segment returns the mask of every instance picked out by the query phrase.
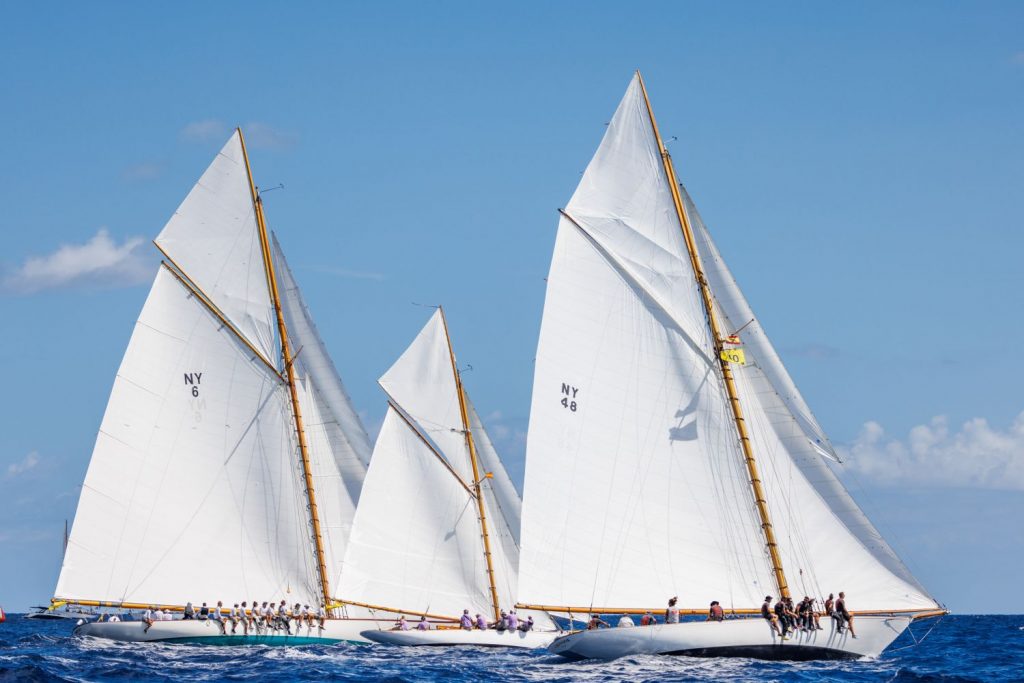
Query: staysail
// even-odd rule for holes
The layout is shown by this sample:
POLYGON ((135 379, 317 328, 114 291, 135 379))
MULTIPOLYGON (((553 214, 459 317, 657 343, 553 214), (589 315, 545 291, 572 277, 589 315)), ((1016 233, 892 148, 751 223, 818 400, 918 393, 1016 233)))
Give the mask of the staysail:
POLYGON ((503 486, 509 479, 468 400, 469 431, 486 469, 477 468, 482 481, 478 488, 460 404, 460 390, 443 315, 439 309, 396 363, 379 380, 389 398, 389 408, 377 442, 363 488, 338 592, 342 600, 409 611, 458 616, 464 608, 491 618, 495 610, 483 540, 483 529, 476 498, 478 489, 483 497, 495 587, 499 598, 509 608, 514 597, 518 548, 508 522, 516 512, 516 505, 507 499, 508 491, 503 486), (488 484, 497 481, 498 496, 488 484), (484 471, 491 471, 493 479, 484 478, 484 471))
MULTIPOLYGON (((162 263, 119 368, 87 472, 55 595, 60 599, 135 604, 285 598, 317 605, 323 593, 310 525, 310 511, 278 325, 241 135, 236 131, 156 240, 168 263, 162 263)), ((329 553, 340 564, 361 476, 360 431, 343 424, 344 439, 327 433, 339 406, 322 387, 341 386, 337 376, 315 362, 318 338, 299 329, 299 338, 314 348, 296 391, 307 415, 313 477, 326 488, 319 512, 329 553)), ((297 320, 302 300, 288 273, 292 297, 281 304, 286 315, 297 320)))
MULTIPOLYGON (((535 369, 524 495, 519 600, 528 605, 655 608, 677 593, 686 606, 701 607, 716 599, 728 608, 755 609, 765 594, 778 595, 778 579, 769 554, 718 355, 719 340, 714 339, 672 192, 672 184, 638 75, 633 79, 577 189, 560 220, 548 283, 535 369)), ((848 590, 860 609, 922 609, 936 606, 887 548, 867 544, 866 520, 820 459, 831 447, 765 338, 751 353, 766 369, 750 363, 735 380, 764 485, 783 563, 795 591, 848 590)), ((748 322, 745 302, 715 251, 716 264, 706 276, 729 334, 748 322)), ((700 258, 711 258, 712 242, 701 224, 697 241, 700 258)))

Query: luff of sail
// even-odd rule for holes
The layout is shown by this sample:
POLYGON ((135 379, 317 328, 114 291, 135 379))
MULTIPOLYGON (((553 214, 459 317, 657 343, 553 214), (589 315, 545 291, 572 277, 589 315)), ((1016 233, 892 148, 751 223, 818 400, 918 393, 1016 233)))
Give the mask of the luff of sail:
MULTIPOLYGON (((271 292, 271 272, 266 262, 241 135, 236 131, 158 238, 158 246, 172 265, 162 265, 134 331, 116 379, 85 480, 56 594, 63 599, 114 603, 181 605, 196 600, 288 597, 315 605, 323 595, 309 525, 308 501, 298 459, 295 417, 282 367, 282 352, 271 292)), ((339 558, 343 551, 352 510, 326 505, 327 535, 339 558)), ((357 472, 340 473, 332 444, 311 457, 313 470, 325 480, 338 480, 357 472)), ((323 368, 307 368, 303 393, 314 393, 323 368)))
MULTIPOLYGON (((530 605, 637 608, 657 607, 675 593, 694 608, 718 599, 726 609, 755 609, 765 594, 777 594, 775 578, 784 563, 798 591, 850 590, 859 608, 906 610, 935 608, 934 601, 854 537, 834 509, 849 511, 851 503, 824 504, 818 491, 842 486, 806 478, 814 469, 793 464, 813 447, 806 434, 817 426, 808 410, 801 413, 800 440, 808 448, 796 454, 783 446, 769 415, 777 411, 749 380, 757 367, 737 378, 736 387, 758 457, 768 508, 758 514, 718 363, 717 340, 712 337, 695 273, 700 254, 691 261, 672 194, 670 162, 663 158, 638 76, 632 82, 560 222, 548 284, 536 364, 524 495, 520 602, 530 605), (779 528, 780 564, 770 560, 761 531, 768 513, 779 528)), ((798 395, 783 407, 804 405, 798 395)), ((731 333, 748 320, 731 320, 731 333)), ((827 438, 816 445, 828 452, 827 438)))
MULTIPOLYGON (((408 613, 423 612, 456 617, 465 609, 491 616, 495 610, 476 497, 477 487, 460 407, 459 390, 442 313, 438 310, 404 353, 379 381, 390 399, 389 408, 375 446, 359 504, 338 592, 341 600, 383 606, 408 613)), ((514 594, 517 559, 513 532, 507 527, 507 501, 499 507, 486 479, 480 486, 488 527, 498 542, 491 542, 491 561, 499 596, 510 603, 514 594)), ((474 410, 467 400, 470 428, 479 443, 486 443, 488 469, 499 482, 509 478, 493 451, 474 410)))

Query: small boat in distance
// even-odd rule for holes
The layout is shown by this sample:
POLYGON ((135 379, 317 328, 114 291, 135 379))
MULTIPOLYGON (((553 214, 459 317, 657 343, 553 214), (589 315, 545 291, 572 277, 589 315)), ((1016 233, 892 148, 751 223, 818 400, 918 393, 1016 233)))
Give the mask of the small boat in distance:
POLYGON ((505 629, 459 629, 464 609, 472 620, 496 624, 504 618, 503 606, 511 611, 516 596, 520 498, 462 385, 443 309, 438 308, 410 346, 378 382, 388 397, 388 408, 367 473, 341 573, 340 599, 347 604, 421 617, 424 629, 373 628, 361 633, 372 642, 397 645, 452 646, 462 645, 532 648, 548 646, 556 634, 553 621, 543 612, 523 613, 513 618, 533 619, 533 630, 505 629))
POLYGON ((878 655, 915 620, 945 613, 890 548, 829 468, 840 460, 793 382, 721 256, 676 172, 658 130, 640 73, 636 73, 572 199, 561 213, 549 276, 536 361, 527 449, 519 591, 521 607, 575 615, 665 613, 666 600, 679 594, 684 622, 587 630, 558 637, 548 649, 569 658, 610 658, 639 654, 752 657, 770 659, 836 659, 878 655), (760 615, 764 596, 817 598, 846 591, 856 631, 824 616, 821 629, 800 629, 787 638, 760 615), (727 619, 686 622, 686 615, 706 615, 712 601, 719 601, 727 619))
POLYGON ((253 623, 201 618, 146 622, 106 620, 79 625, 75 633, 124 641, 294 645, 343 641, 366 642, 358 633, 376 623, 369 615, 340 606, 333 597, 371 447, 277 242, 267 228, 262 202, 252 176, 241 130, 234 133, 154 241, 163 258, 119 368, 84 482, 52 604, 181 614, 187 605, 224 603, 224 617, 235 604, 249 603, 247 616, 257 602, 327 611, 326 619, 260 619, 253 623))

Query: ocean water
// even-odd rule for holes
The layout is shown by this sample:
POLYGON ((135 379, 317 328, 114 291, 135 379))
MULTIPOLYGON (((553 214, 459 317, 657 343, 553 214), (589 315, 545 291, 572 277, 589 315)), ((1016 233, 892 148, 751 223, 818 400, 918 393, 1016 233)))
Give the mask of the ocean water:
POLYGON ((241 680, 444 681, 633 681, 880 681, 1024 681, 1024 616, 952 616, 915 625, 912 630, 919 639, 935 626, 918 646, 905 633, 881 658, 861 661, 784 663, 741 659, 695 659, 679 657, 631 657, 608 662, 570 662, 543 651, 496 650, 477 648, 449 649, 424 649, 345 645, 286 648, 122 644, 70 636, 72 623, 30 621, 19 615, 9 615, 8 622, 0 624, 0 681, 96 681, 133 679, 186 681, 241 680))

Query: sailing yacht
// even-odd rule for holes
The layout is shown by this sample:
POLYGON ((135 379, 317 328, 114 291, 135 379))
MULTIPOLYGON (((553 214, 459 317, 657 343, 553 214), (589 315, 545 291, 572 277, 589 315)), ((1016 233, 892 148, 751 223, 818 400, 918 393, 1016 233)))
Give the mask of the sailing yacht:
POLYGON ((180 613, 188 603, 208 605, 283 601, 327 610, 326 623, 278 628, 229 628, 215 620, 132 621, 87 623, 76 629, 79 634, 130 641, 296 644, 365 640, 357 634, 376 622, 337 604, 333 595, 371 449, 365 433, 319 335, 277 241, 267 230, 261 199, 252 178, 242 132, 236 130, 154 242, 163 258, 118 370, 87 471, 52 604, 136 610, 154 607, 180 613))
POLYGON ((520 498, 462 385, 443 309, 438 308, 410 346, 378 381, 388 398, 388 408, 365 479, 342 570, 339 596, 348 605, 421 617, 429 630, 368 629, 361 634, 374 642, 398 645, 465 645, 534 648, 547 646, 555 636, 554 622, 543 612, 523 612, 520 619, 534 618, 534 631, 464 630, 457 627, 464 610, 491 623, 501 621, 501 606, 511 610, 516 592, 520 498))
POLYGON ((523 504, 519 596, 520 606, 576 615, 663 613, 667 599, 679 595, 682 615, 706 615, 711 601, 719 600, 729 619, 579 631, 557 638, 548 649, 569 658, 611 658, 632 654, 757 657, 771 659, 831 659, 878 655, 915 620, 946 613, 911 574, 849 495, 826 461, 840 461, 744 297, 676 173, 658 130, 642 78, 636 73, 576 191, 561 214, 549 277, 535 367, 523 504), (784 640, 759 613, 765 596, 818 598, 845 590, 857 635, 822 617, 823 630, 801 631, 784 640))

